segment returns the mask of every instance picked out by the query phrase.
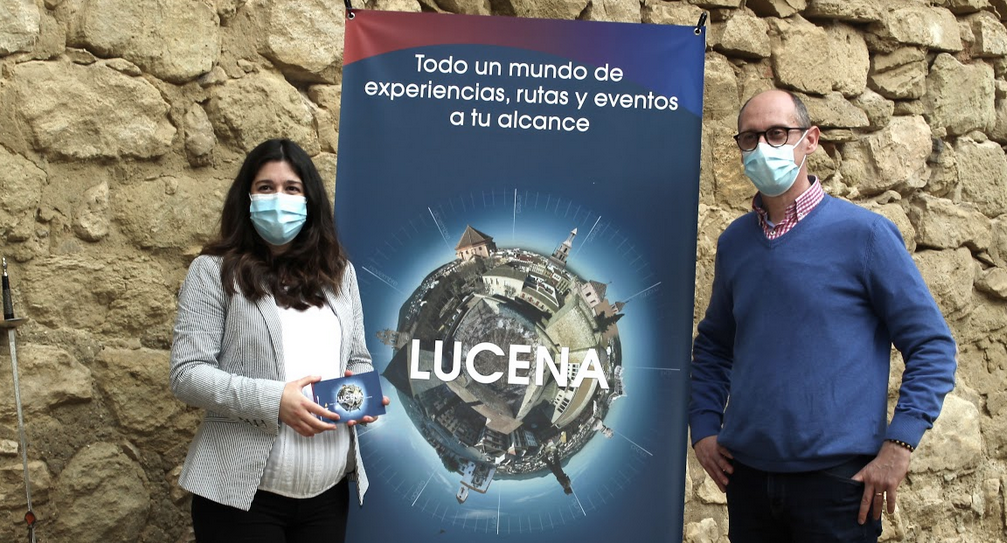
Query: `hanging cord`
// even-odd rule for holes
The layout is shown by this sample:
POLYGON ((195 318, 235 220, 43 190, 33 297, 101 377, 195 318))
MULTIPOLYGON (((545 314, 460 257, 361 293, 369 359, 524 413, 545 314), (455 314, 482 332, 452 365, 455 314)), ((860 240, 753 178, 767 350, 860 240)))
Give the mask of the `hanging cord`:
POLYGON ((353 19, 355 16, 353 8, 351 2, 351 0, 344 0, 346 13, 346 17, 349 19, 353 19))
MULTIPOLYGON (((698 36, 702 33, 702 30, 705 25, 708 15, 704 10, 701 14, 694 30, 694 34, 698 36)), ((348 4, 350 0, 346 0, 348 4)))
POLYGON ((24 321, 24 319, 15 318, 7 269, 6 259, 2 258, 2 293, 4 313, 3 326, 7 331, 9 343, 9 347, 13 376, 14 393, 16 408, 18 428, 23 467, 27 507, 27 511, 24 517, 28 530, 28 541, 32 543, 36 542, 34 531, 35 527, 36 517, 32 509, 31 492, 31 486, 28 467, 26 438, 20 394, 16 347, 16 327, 24 321))

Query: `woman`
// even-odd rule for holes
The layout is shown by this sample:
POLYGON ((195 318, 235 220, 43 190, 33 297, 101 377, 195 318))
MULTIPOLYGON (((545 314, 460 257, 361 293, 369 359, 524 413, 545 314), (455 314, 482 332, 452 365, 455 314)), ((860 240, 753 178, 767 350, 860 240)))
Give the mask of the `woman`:
POLYGON ((349 501, 347 477, 355 474, 361 505, 367 482, 352 421, 340 425, 321 422, 318 414, 337 421, 338 416, 311 401, 307 395, 311 382, 374 370, 366 346, 356 277, 337 240, 331 209, 323 183, 309 156, 290 140, 268 140, 249 152, 224 201, 219 239, 207 245, 191 265, 180 292, 171 356, 170 380, 173 393, 184 402, 207 410, 183 465, 179 485, 193 493, 192 520, 197 541, 343 542, 349 501))

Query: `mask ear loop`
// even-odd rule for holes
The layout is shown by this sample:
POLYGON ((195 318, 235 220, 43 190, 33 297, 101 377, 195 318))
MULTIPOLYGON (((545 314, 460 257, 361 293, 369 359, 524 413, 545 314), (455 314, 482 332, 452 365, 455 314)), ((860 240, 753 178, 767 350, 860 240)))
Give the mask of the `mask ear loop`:
MULTIPOLYGON (((809 131, 810 131, 810 127, 805 130, 801 137, 797 142, 795 142, 794 147, 796 150, 796 146, 800 144, 804 139, 809 131)), ((800 171, 803 167, 806 161, 808 155, 806 154, 802 157, 802 161, 800 165, 798 165, 798 171, 800 171)))
POLYGON ((803 132, 801 137, 794 145, 795 147, 801 143, 803 141, 807 134, 810 130, 810 127, 803 132))

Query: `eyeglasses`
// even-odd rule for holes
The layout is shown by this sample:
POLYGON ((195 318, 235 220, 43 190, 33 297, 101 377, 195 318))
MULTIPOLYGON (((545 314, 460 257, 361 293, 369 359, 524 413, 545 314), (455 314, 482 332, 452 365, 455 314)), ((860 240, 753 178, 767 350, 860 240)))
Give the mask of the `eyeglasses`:
POLYGON ((787 143, 789 139, 791 131, 805 131, 809 128, 799 127, 772 127, 764 131, 746 131, 733 136, 738 146, 742 151, 747 152, 754 150, 758 145, 761 138, 765 139, 766 143, 775 148, 781 147, 787 143))

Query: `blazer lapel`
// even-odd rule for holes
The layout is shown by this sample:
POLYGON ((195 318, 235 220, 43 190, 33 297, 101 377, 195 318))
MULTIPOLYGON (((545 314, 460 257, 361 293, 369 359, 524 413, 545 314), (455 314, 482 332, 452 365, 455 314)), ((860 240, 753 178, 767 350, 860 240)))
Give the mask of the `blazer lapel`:
POLYGON ((330 291, 326 291, 326 297, 329 305, 339 320, 341 337, 339 363, 341 373, 346 370, 346 362, 349 358, 351 343, 352 312, 346 300, 346 296, 335 296, 330 291))
POLYGON ((286 381, 283 351, 282 332, 282 327, 279 318, 279 316, 274 297, 268 294, 257 300, 256 305, 266 325, 276 361, 275 365, 277 373, 276 378, 282 381, 286 381))

